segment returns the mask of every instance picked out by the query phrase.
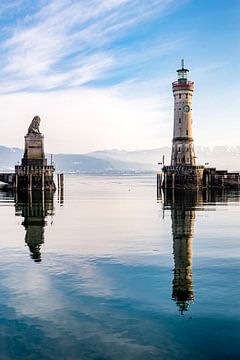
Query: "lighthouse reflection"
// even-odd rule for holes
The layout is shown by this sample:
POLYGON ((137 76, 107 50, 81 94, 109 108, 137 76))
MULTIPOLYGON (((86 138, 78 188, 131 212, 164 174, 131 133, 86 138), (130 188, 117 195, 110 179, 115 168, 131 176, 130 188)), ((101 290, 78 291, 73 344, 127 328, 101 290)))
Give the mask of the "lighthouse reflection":
POLYGON ((192 268, 192 245, 194 233, 195 211, 196 206, 202 203, 202 193, 198 192, 165 192, 164 197, 164 208, 167 208, 171 210, 173 244, 174 265, 172 287, 172 298, 176 303, 182 315, 188 309, 189 305, 194 299, 192 268))
POLYGON ((192 263, 192 249, 194 234, 195 212, 199 210, 206 210, 206 207, 215 207, 219 204, 227 204, 230 202, 239 202, 239 198, 240 194, 239 190, 227 189, 205 189, 201 191, 164 191, 163 196, 163 209, 170 210, 171 212, 172 226, 173 250, 174 263, 172 287, 172 298, 176 303, 182 315, 188 310, 190 304, 194 299, 194 292, 192 263))
POLYGON ((21 193, 16 196, 15 205, 15 210, 16 216, 22 216, 24 219, 22 223, 26 231, 25 238, 25 242, 29 249, 31 258, 36 262, 41 262, 41 246, 45 240, 44 236, 45 230, 47 223, 47 217, 54 215, 53 193, 39 192, 29 192, 27 193, 21 193))

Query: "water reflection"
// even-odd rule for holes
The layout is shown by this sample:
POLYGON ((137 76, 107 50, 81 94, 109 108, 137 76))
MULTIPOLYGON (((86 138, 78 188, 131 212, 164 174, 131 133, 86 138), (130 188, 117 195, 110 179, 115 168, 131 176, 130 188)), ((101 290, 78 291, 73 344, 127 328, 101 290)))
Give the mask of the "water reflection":
POLYGON ((172 299, 175 300, 182 315, 188 308, 190 302, 194 300, 194 294, 192 280, 192 244, 194 231, 195 211, 196 205, 202 204, 202 193, 198 192, 171 192, 164 192, 164 208, 170 208, 171 210, 173 244, 174 266, 174 276, 172 284, 172 299))
POLYGON ((1 188, 0 191, 0 206, 10 205, 11 206, 14 201, 14 193, 11 191, 1 191, 1 188))
POLYGON ((29 248, 32 259, 36 262, 41 262, 41 246, 44 242, 44 229, 47 224, 46 216, 53 216, 54 212, 53 193, 35 192, 31 192, 27 193, 16 194, 15 205, 15 212, 16 216, 21 216, 25 219, 22 223, 26 231, 25 242, 29 248))
POLYGON ((57 215, 54 227, 50 228, 51 219, 46 215, 47 198, 35 201, 35 196, 25 199, 20 198, 10 205, 11 197, 0 200, 1 230, 2 234, 0 272, 1 354, 3 359, 92 359, 146 359, 150 360, 163 359, 173 360, 232 359, 239 358, 238 334, 239 320, 237 305, 239 300, 238 273, 239 265, 239 203, 239 194, 222 192, 195 194, 166 194, 160 205, 155 202, 155 184, 144 184, 137 176, 131 179, 115 178, 110 182, 108 178, 93 177, 88 179, 71 175, 65 198, 67 205, 62 208, 56 191, 55 195, 57 215), (28 244, 42 253, 43 264, 35 263, 29 256, 29 247, 23 248, 25 236, 28 244), (162 221, 159 216, 164 202, 166 218, 162 221), (190 305, 194 297, 195 305, 190 305), (16 210, 18 218, 13 215, 16 210))
POLYGON ((194 236, 195 210, 203 210, 203 206, 209 205, 210 206, 215 205, 218 203, 239 202, 239 192, 222 189, 216 190, 193 191, 165 191, 163 195, 163 208, 171 211, 172 227, 174 265, 172 287, 172 298, 176 303, 182 315, 188 310, 190 304, 194 299, 192 264, 192 244, 194 236))

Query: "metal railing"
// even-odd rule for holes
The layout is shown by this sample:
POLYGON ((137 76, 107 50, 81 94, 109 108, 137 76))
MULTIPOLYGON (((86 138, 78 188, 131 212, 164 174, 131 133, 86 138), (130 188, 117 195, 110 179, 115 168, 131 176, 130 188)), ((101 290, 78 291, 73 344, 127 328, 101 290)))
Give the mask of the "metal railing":
POLYGON ((194 86, 194 82, 190 81, 186 81, 186 83, 180 83, 177 81, 173 82, 172 85, 173 87, 177 87, 180 86, 178 87, 190 86, 194 86))

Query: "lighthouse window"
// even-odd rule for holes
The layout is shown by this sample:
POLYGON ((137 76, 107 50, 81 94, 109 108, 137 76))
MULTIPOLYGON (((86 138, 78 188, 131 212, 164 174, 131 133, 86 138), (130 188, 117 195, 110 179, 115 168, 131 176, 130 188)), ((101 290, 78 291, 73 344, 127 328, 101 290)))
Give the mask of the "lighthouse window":
POLYGON ((179 94, 179 99, 181 99, 181 94, 179 94))
POLYGON ((181 148, 179 146, 178 151, 179 152, 181 152, 181 148))
POLYGON ((179 123, 181 123, 181 118, 179 118, 179 123))
POLYGON ((188 94, 186 94, 186 100, 188 98, 188 94))
POLYGON ((186 135, 188 135, 188 129, 186 132, 186 135))
POLYGON ((181 110, 181 108, 178 109, 181 110))

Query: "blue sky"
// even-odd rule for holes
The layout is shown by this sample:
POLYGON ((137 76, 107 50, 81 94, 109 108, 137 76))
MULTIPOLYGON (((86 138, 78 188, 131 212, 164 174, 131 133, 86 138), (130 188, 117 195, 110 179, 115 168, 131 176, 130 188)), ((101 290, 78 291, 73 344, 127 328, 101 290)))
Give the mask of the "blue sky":
POLYGON ((1 115, 2 119, 0 143, 4 145, 22 146, 23 136, 32 117, 38 113, 42 118, 41 130, 45 133, 48 150, 54 152, 83 152, 103 148, 114 148, 137 149, 158 147, 171 144, 173 115, 172 111, 173 103, 171 91, 171 83, 176 77, 175 71, 183 57, 190 72, 190 78, 195 81, 196 89, 194 96, 194 137, 198 145, 239 145, 238 135, 240 131, 237 93, 239 89, 239 68, 240 2, 236 0, 201 0, 77 0, 45 1, 16 0, 14 1, 2 1, 0 5, 0 21, 1 27, 0 44, 1 52, 0 87, 1 115), (17 130, 13 134, 8 131, 9 127, 17 130))

